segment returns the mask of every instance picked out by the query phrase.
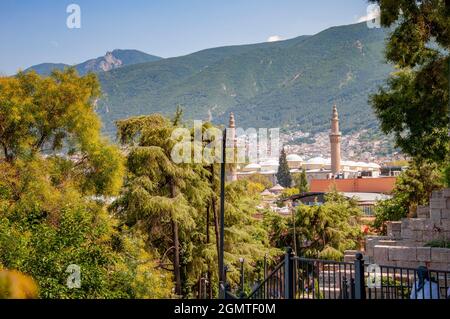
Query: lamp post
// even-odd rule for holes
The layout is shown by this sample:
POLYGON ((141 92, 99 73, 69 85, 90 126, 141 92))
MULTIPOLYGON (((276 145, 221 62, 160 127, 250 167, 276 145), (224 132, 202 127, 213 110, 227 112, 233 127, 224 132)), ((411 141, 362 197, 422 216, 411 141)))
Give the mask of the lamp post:
POLYGON ((220 190, 220 227, 219 250, 219 284, 225 285, 224 278, 225 280, 224 259, 224 235, 225 201, 225 179, 226 157, 226 128, 223 132, 222 151, 221 171, 220 190))
POLYGON ((242 298, 244 295, 244 265, 245 259, 243 258, 239 258, 240 266, 240 274, 241 272, 240 281, 240 292, 242 298))

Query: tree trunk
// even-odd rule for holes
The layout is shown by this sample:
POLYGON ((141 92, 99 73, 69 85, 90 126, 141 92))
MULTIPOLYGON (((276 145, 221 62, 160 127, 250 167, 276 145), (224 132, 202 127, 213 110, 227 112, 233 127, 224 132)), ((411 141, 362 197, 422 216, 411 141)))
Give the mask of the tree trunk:
MULTIPOLYGON (((182 294, 181 287, 181 282, 180 259, 180 251, 179 236, 178 223, 174 220, 172 218, 172 230, 173 236, 174 254, 174 258, 173 263, 174 267, 175 287, 175 292, 178 296, 182 294)), ((176 187, 173 181, 170 183, 171 191, 171 197, 174 198, 176 197, 176 187)))

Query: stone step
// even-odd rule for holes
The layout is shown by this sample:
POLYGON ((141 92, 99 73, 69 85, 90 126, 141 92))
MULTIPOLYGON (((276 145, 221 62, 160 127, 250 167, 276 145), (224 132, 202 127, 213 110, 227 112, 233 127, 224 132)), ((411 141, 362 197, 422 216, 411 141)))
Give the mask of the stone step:
POLYGON ((418 206, 417 211, 417 217, 420 218, 430 218, 430 207, 428 206, 418 206))

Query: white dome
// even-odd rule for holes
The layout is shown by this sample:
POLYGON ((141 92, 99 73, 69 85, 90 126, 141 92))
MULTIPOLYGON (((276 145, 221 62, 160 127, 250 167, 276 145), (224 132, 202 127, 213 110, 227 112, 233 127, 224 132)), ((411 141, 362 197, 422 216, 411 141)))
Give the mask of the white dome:
POLYGON ((279 166, 279 164, 278 160, 273 159, 271 160, 270 160, 260 163, 261 166, 279 166))
POLYGON ((370 163, 367 165, 371 168, 375 168, 380 169, 381 167, 379 164, 375 163, 370 163))
POLYGON ((302 157, 298 156, 300 155, 295 154, 291 154, 287 156, 287 161, 300 162, 304 161, 303 160, 302 157))
POLYGON ((307 161, 307 165, 308 164, 324 165, 328 163, 330 162, 325 159, 321 157, 314 157, 316 158, 312 158, 307 161))
POLYGON ((356 166, 361 167, 368 167, 368 163, 362 162, 358 162, 357 161, 356 166))
POLYGON ((246 168, 243 168, 247 170, 254 169, 260 169, 261 167, 261 165, 255 163, 251 163, 253 164, 250 164, 244 167, 246 168))

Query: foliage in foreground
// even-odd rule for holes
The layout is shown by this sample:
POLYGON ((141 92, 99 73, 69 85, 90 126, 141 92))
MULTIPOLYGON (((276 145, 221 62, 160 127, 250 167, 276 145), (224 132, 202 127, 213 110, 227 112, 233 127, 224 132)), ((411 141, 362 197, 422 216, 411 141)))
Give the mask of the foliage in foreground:
MULTIPOLYGON (((157 250, 161 256, 166 256, 163 261, 167 268, 173 272, 176 294, 185 298, 194 296, 200 279, 207 278, 211 284, 209 296, 217 295, 217 291, 213 291, 218 285, 218 269, 219 205, 219 165, 204 163, 175 163, 172 159, 174 145, 182 140, 191 141, 191 131, 184 127, 187 136, 173 139, 173 132, 178 128, 183 128, 181 121, 181 113, 177 113, 175 119, 170 120, 158 114, 136 117, 118 122, 119 138, 128 152, 127 165, 128 173, 125 185, 119 197, 110 208, 124 225, 148 234, 147 244, 157 250)), ((238 282, 239 258, 244 258, 248 273, 252 273, 266 253, 270 253, 278 250, 270 249, 267 232, 254 217, 258 194, 263 190, 264 186, 248 181, 238 181, 226 185, 225 248, 225 261, 229 268, 228 277, 233 284, 238 282)), ((206 123, 202 129, 212 128, 211 124, 206 123)), ((185 154, 179 153, 183 159, 185 154)))
MULTIPOLYGON (((450 25, 449 21, 450 5, 448 1, 375 0, 371 0, 381 5, 381 24, 385 27, 393 27, 393 31, 389 36, 386 47, 386 59, 398 67, 398 71, 392 74, 388 80, 386 86, 380 88, 378 93, 371 97, 371 101, 384 133, 393 135, 397 146, 401 148, 403 152, 417 160, 435 162, 448 167, 449 159, 448 110, 449 92, 449 69, 450 25)), ((447 173, 447 183, 450 182, 449 175, 447 173)))
POLYGON ((33 73, 21 74, 13 78, 0 78, 0 201, 0 269, 15 270, 32 277, 37 286, 38 296, 42 298, 150 298, 169 297, 171 293, 171 276, 156 267, 157 253, 145 248, 144 237, 140 233, 117 227, 117 222, 106 211, 105 204, 99 199, 116 194, 120 187, 124 170, 121 156, 118 149, 100 136, 100 124, 94 110, 94 102, 99 92, 96 76, 79 77, 72 69, 62 72, 56 72, 48 78, 42 78, 33 73), (65 272, 72 263, 80 267, 81 288, 70 289, 67 284, 70 273, 65 272))
POLYGON ((281 247, 298 247, 298 255, 307 257, 337 260, 341 259, 345 250, 356 248, 362 235, 358 218, 362 213, 355 201, 347 199, 335 192, 327 195, 325 204, 312 206, 302 205, 298 206, 295 213, 295 227, 297 245, 295 245, 293 237, 293 227, 294 223, 292 218, 287 219, 273 213, 266 213, 265 220, 271 236, 272 244, 281 247))

